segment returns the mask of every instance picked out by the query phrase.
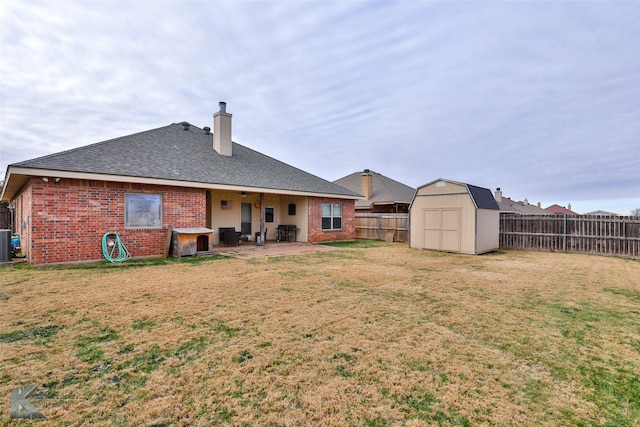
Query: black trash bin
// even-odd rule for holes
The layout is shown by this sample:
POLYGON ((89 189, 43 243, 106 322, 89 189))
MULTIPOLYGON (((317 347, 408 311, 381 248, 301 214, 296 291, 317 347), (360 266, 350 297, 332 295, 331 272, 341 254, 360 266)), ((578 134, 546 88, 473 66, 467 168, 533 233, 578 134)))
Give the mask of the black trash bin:
POLYGON ((4 230, 0 230, 0 262, 10 262, 12 257, 11 255, 12 251, 11 244, 11 236, 12 232, 8 229, 4 230))

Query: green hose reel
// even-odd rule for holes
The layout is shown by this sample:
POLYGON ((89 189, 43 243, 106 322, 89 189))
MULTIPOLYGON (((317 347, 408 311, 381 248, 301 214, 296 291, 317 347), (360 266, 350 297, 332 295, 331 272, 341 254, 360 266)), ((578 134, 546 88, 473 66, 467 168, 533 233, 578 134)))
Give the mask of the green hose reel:
POLYGON ((113 231, 104 234, 102 241, 102 247, 104 258, 113 263, 118 262, 122 262, 127 260, 131 258, 131 255, 124 244, 121 240, 117 232, 113 231))

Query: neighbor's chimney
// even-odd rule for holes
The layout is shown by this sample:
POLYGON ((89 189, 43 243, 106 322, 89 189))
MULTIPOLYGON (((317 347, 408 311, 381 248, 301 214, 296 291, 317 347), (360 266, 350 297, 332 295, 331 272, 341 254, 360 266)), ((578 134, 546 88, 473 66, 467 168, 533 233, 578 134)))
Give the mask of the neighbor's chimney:
POLYGON ((373 176, 368 168, 364 170, 361 176, 361 193, 367 201, 372 197, 373 193, 373 176))
POLYGON ((523 202, 524 205, 527 206, 529 205, 528 199, 526 197, 523 202))
POLYGON ((495 194, 495 198, 497 202, 501 202, 502 200, 502 192, 500 188, 496 188, 495 194))
POLYGON ((231 121, 232 115, 227 113, 226 112, 226 102, 219 102, 220 111, 214 114, 214 123, 213 146, 214 150, 221 155, 226 156, 232 156, 231 121))

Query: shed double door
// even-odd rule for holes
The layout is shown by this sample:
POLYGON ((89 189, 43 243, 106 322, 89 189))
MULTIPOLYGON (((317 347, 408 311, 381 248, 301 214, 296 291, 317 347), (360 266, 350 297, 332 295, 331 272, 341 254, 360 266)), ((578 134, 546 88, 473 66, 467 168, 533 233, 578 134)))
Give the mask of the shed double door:
POLYGON ((428 249, 456 252, 460 252, 460 232, 461 208, 441 208, 439 209, 425 209, 423 215, 424 219, 423 242, 423 248, 428 249))

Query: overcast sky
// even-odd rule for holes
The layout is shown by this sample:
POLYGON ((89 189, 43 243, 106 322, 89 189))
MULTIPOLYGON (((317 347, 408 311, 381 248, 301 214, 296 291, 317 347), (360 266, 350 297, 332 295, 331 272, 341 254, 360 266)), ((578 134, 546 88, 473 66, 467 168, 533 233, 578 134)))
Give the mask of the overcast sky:
POLYGON ((377 1, 27 1, 3 0, 0 6, 0 176, 8 164, 181 121, 210 127, 219 101, 227 101, 227 112, 233 114, 233 141, 331 181, 367 168, 414 187, 444 178, 502 191, 512 199, 572 206, 578 213, 602 209, 628 215, 631 209, 640 207, 640 1, 489 2, 377 1))

